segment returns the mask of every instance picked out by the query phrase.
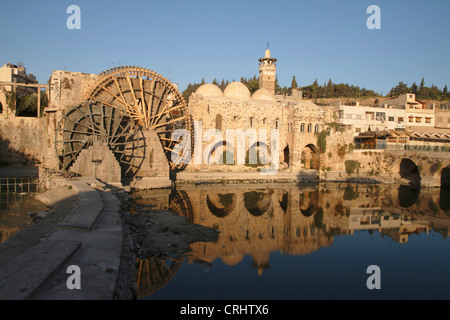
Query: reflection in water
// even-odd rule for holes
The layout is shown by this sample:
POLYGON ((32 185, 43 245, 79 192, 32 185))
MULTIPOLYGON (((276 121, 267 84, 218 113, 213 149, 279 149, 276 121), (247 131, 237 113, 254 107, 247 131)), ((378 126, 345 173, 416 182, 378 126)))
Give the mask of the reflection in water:
POLYGON ((34 194, 30 193, 0 193, 0 243, 6 240, 17 232, 33 224, 37 212, 46 210, 48 207, 34 198, 34 194))
MULTIPOLYGON (((218 241, 212 242, 195 242, 190 245, 192 250, 187 256, 161 257, 140 261, 137 273, 138 284, 140 289, 139 297, 149 295, 168 283, 179 269, 185 257, 188 263, 199 262, 211 266, 216 259, 220 259, 228 266, 238 265, 247 255, 253 259, 252 265, 259 276, 263 276, 264 271, 270 268, 270 254, 275 251, 291 255, 305 255, 332 245, 336 235, 350 235, 360 230, 375 231, 401 244, 407 243, 411 235, 429 232, 432 228, 447 238, 449 221, 448 216, 449 190, 424 190, 403 186, 391 189, 380 185, 336 185, 292 186, 275 187, 262 190, 255 188, 212 186, 203 187, 193 186, 183 186, 182 190, 174 190, 170 195, 166 194, 167 207, 179 214, 187 217, 194 223, 221 231, 218 241), (428 221, 428 216, 434 219, 428 221)), ((161 196, 151 190, 139 196, 161 203, 161 196)))

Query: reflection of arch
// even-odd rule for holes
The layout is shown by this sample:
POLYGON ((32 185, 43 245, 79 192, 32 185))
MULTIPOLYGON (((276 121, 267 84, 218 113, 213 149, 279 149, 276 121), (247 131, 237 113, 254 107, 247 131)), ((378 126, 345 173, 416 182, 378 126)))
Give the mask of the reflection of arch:
POLYGON ((448 188, 450 187, 450 167, 448 166, 441 170, 441 187, 448 188))
POLYGON ((411 186, 400 185, 399 189, 398 190, 398 195, 399 205, 404 208, 407 208, 413 205, 417 202, 420 192, 420 188, 410 187, 411 186))
POLYGON ((320 157, 319 150, 316 146, 312 144, 307 144, 303 149, 301 157, 301 161, 304 165, 305 168, 318 170, 320 165, 320 157))
POLYGON ((244 193, 244 204, 247 210, 254 216, 260 216, 264 214, 269 208, 271 204, 271 196, 274 191, 264 192, 251 191, 244 193))
POLYGON ((443 211, 447 213, 450 207, 450 188, 447 188, 441 187, 440 191, 439 206, 443 211))
POLYGON ((407 158, 404 158, 401 160, 399 172, 402 179, 403 178, 415 184, 420 183, 420 176, 418 168, 416 164, 412 160, 407 158))
POLYGON ((282 194, 281 199, 278 200, 281 208, 285 214, 287 212, 288 202, 288 196, 289 194, 287 192, 282 194))
POLYGON ((226 216, 234 210, 236 203, 236 195, 233 193, 221 194, 223 193, 215 193, 211 194, 208 194, 206 198, 207 205, 211 213, 220 218, 222 218, 226 216))
POLYGON ((319 195, 317 190, 313 191, 308 191, 304 192, 299 195, 299 208, 301 212, 305 217, 309 217, 313 215, 318 209, 319 195))

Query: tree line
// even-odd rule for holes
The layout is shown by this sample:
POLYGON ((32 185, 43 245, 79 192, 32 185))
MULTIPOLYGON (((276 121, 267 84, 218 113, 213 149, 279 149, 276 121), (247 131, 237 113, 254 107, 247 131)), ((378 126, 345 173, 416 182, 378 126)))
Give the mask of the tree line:
MULTIPOLYGON (((290 95, 293 89, 301 89, 304 98, 308 99, 331 98, 359 98, 382 97, 382 95, 372 90, 353 85, 341 83, 337 84, 333 83, 331 79, 322 85, 318 84, 317 78, 311 85, 299 87, 294 75, 290 87, 286 86, 282 87, 279 85, 278 78, 275 79, 275 94, 280 95, 290 95)), ((430 87, 425 86, 424 77, 419 85, 418 87, 415 82, 410 86, 402 82, 392 88, 387 96, 392 97, 407 93, 415 93, 417 99, 450 100, 450 95, 446 85, 441 91, 437 86, 433 85, 430 87)), ((249 78, 242 77, 240 80, 249 90, 252 95, 259 87, 259 79, 256 75, 249 78)), ((189 83, 182 94, 185 100, 189 102, 189 96, 197 90, 202 85, 206 83, 204 77, 200 83, 189 83)), ((219 82, 216 78, 211 82, 216 85, 223 91, 230 82, 226 79, 223 79, 219 82)))

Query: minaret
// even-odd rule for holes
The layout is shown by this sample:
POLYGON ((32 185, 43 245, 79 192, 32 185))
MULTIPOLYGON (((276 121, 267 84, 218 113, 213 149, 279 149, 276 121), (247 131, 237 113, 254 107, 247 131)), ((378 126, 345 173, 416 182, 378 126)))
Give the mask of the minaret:
POLYGON ((275 94, 276 67, 277 59, 270 56, 270 51, 268 48, 265 52, 265 57, 259 59, 260 64, 259 65, 259 88, 263 88, 267 89, 274 94, 275 94))

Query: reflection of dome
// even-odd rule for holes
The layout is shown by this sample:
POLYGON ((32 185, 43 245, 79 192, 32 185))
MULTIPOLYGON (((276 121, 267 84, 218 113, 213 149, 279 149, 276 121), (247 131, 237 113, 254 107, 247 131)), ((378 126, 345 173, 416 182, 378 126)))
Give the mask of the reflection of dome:
POLYGON ((271 203, 271 196, 273 192, 268 192, 264 193, 264 192, 251 191, 244 194, 244 203, 246 208, 252 215, 256 216, 260 216, 266 212, 269 208, 271 203))
POLYGON ((265 100, 274 101, 276 100, 274 95, 267 89, 263 88, 261 88, 254 92, 253 96, 252 94, 252 99, 259 100, 265 100))
POLYGON ((217 193, 219 194, 208 194, 206 198, 208 208, 214 215, 221 218, 226 216, 233 211, 236 203, 235 199, 236 199, 235 195, 231 193, 229 194, 223 194, 217 193))
POLYGON ((211 83, 208 83, 201 85, 196 91, 197 94, 201 94, 203 97, 210 96, 222 96, 223 94, 222 90, 217 86, 211 83))
POLYGON ((250 99, 250 92, 246 86, 242 83, 236 81, 231 83, 226 87, 224 91, 224 95, 227 97, 233 98, 241 100, 246 100, 250 99))

